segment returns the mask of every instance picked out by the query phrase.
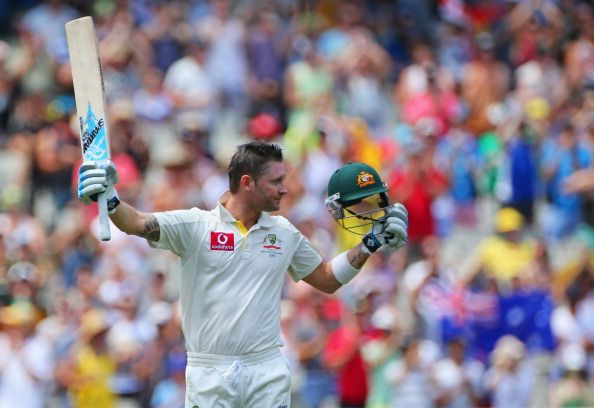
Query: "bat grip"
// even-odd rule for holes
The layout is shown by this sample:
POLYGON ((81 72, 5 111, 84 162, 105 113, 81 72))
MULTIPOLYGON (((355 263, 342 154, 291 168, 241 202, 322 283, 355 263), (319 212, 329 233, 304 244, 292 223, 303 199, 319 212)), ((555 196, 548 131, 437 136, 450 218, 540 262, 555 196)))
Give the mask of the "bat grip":
POLYGON ((100 236, 102 241, 108 241, 111 239, 111 235, 109 222, 109 218, 107 204, 107 200, 105 192, 98 194, 97 200, 99 211, 100 236))

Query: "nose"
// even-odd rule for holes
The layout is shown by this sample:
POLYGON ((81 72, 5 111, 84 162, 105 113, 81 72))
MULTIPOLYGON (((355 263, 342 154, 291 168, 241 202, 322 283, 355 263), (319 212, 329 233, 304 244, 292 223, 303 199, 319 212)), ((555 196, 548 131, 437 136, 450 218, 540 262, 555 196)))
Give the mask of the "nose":
POLYGON ((282 183, 279 190, 279 194, 284 195, 285 195, 289 192, 288 191, 287 187, 285 183, 282 183))

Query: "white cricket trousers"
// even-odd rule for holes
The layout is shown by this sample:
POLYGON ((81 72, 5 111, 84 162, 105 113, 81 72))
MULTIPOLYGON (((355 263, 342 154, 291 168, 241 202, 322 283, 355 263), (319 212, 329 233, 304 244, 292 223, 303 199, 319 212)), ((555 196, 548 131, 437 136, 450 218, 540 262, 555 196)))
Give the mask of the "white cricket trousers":
POLYGON ((261 352, 240 356, 226 356, 192 353, 188 353, 188 361, 186 371, 186 387, 185 408, 290 408, 291 375, 285 357, 281 355, 279 348, 275 347, 261 352))

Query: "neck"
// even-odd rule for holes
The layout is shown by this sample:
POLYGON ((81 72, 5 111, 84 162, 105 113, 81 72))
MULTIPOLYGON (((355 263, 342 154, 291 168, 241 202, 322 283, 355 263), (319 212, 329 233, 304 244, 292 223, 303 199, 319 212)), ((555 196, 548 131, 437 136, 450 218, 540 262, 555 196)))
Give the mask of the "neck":
POLYGON ((236 220, 240 221, 248 230, 257 222, 261 215, 261 211, 254 209, 249 203, 249 201, 239 195, 228 192, 222 200, 222 204, 236 220))

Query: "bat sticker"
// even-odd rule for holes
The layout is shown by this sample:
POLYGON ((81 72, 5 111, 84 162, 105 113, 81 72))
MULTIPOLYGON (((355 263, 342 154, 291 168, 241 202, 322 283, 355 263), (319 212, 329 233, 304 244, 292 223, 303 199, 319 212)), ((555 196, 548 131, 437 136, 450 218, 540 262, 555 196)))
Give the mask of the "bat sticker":
POLYGON ((82 148, 86 160, 106 160, 109 158, 106 134, 105 129, 105 121, 103 117, 98 120, 89 102, 88 106, 86 118, 83 122, 83 117, 79 117, 82 137, 82 148))

